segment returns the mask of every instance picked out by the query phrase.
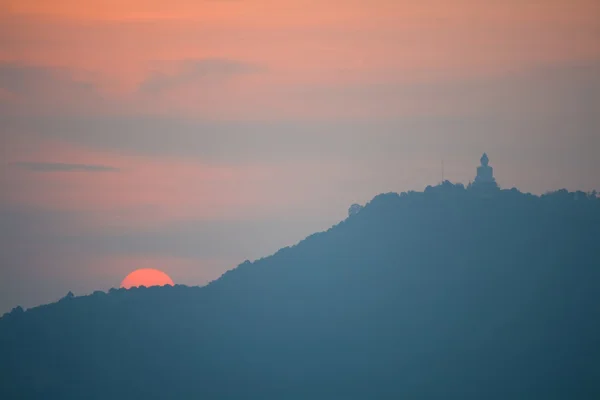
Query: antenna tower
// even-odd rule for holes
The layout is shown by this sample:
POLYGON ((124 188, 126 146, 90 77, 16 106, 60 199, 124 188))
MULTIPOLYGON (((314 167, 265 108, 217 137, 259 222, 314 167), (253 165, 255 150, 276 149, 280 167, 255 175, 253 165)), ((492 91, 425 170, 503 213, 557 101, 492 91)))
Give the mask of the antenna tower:
POLYGON ((442 182, 441 182, 443 185, 444 181, 444 161, 442 158, 441 164, 442 170, 441 168, 442 176, 442 182))

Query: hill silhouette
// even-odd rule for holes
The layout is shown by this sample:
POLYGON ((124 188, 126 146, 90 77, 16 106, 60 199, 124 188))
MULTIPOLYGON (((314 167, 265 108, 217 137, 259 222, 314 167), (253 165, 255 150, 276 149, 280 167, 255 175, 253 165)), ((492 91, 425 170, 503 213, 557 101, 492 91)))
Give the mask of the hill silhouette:
POLYGON ((594 195, 561 191, 539 197, 514 190, 474 190, 447 182, 420 192, 381 194, 337 225, 263 259, 242 264, 205 287, 171 287, 118 290, 81 297, 69 295, 57 303, 25 311, 18 309, 0 319, 0 398, 7 399, 197 399, 600 399, 600 200, 594 195))

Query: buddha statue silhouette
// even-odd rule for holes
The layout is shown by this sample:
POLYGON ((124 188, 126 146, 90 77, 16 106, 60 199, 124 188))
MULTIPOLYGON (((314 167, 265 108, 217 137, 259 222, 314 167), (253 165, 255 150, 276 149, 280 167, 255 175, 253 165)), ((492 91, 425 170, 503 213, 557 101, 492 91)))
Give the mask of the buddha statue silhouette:
POLYGON ((481 165, 477 169, 477 175, 473 184, 474 186, 492 188, 497 188, 498 186, 495 179, 493 175, 493 168, 489 164, 489 158, 485 152, 481 158, 481 165))

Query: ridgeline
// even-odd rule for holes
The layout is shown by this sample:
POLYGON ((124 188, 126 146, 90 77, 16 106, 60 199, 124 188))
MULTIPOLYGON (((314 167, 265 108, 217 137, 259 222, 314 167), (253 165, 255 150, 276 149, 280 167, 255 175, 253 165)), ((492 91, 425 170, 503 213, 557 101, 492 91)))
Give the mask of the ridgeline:
POLYGON ((422 192, 381 194, 337 225, 263 259, 243 263, 206 287, 171 287, 118 290, 81 297, 68 296, 59 302, 25 311, 17 309, 0 319, 0 398, 5 399, 496 399, 600 399, 600 199, 593 195, 560 191, 540 197, 495 187, 469 188, 447 182, 422 192))

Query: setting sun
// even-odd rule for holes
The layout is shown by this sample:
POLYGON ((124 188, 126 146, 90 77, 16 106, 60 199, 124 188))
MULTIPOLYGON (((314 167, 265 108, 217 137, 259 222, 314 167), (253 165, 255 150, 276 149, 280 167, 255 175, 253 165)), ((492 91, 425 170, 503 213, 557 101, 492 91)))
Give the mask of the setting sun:
POLYGON ((144 287, 174 285, 174 283, 170 277, 164 272, 154 269, 137 269, 125 277, 121 283, 121 288, 129 289, 133 287, 146 286, 144 287))

